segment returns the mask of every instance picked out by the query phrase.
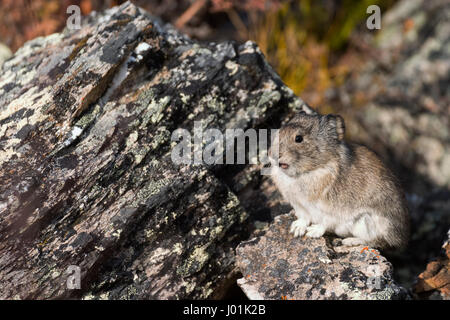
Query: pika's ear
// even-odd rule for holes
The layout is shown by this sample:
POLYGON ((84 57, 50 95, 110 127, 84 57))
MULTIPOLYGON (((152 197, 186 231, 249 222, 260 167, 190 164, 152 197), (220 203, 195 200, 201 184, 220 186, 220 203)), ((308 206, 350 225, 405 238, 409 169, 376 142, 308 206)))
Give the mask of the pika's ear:
POLYGON ((327 121, 328 125, 332 127, 335 131, 339 140, 343 140, 344 139, 345 131, 345 123, 343 118, 339 115, 336 115, 330 114, 325 116, 327 121))
POLYGON ((343 140, 345 135, 345 123, 343 117, 339 115, 336 115, 336 130, 338 135, 338 139, 341 140, 343 140))

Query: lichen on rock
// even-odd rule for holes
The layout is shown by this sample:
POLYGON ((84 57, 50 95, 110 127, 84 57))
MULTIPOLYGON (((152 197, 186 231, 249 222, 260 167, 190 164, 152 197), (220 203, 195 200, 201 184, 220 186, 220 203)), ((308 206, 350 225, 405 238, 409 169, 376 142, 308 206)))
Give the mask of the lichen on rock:
POLYGON ((237 249, 237 265, 242 273, 243 277, 237 281, 239 285, 250 299, 304 300, 333 299, 383 300, 404 299, 408 297, 407 291, 393 281, 392 266, 378 251, 368 247, 346 247, 332 245, 330 238, 295 238, 289 232, 290 223, 294 221, 294 214, 278 215, 265 233, 260 236, 240 244, 237 249))
MULTIPOLYGON (((199 44, 128 2, 101 13, 94 13, 84 19, 80 30, 65 30, 61 33, 29 41, 4 63, 0 80, 0 264, 0 298, 42 299, 69 298, 104 299, 160 299, 221 297, 221 288, 229 286, 236 274, 234 248, 249 235, 250 216, 243 207, 238 197, 219 173, 225 165, 177 165, 171 161, 171 133, 178 128, 193 129, 194 120, 223 131, 230 125, 243 129, 266 125, 273 114, 284 115, 294 106, 308 108, 302 100, 289 91, 272 70, 255 44, 250 42, 240 45, 234 42, 199 44), (81 267, 81 290, 69 290, 66 284, 68 266, 81 267)), ((242 168, 227 176, 236 176, 242 168)))

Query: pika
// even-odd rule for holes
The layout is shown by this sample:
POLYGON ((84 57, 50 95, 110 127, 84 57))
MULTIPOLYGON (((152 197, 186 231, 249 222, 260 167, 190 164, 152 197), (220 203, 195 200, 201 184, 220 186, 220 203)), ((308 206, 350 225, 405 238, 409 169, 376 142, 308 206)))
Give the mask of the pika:
POLYGON ((297 219, 291 225, 290 231, 294 236, 321 237, 326 231, 343 238, 342 244, 346 246, 365 245, 381 249, 401 249, 407 246, 409 235, 410 221, 404 194, 395 177, 376 155, 366 147, 344 141, 345 127, 343 117, 336 115, 306 114, 303 110, 278 130, 278 139, 274 139, 269 154, 271 165, 271 177, 282 195, 294 208, 297 219), (274 153, 278 149, 278 158, 274 153))

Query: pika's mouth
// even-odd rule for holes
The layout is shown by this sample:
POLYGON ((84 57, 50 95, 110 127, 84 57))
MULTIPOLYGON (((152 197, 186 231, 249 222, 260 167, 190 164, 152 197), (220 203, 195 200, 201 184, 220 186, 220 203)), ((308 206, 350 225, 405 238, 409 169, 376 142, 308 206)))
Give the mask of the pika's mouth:
POLYGON ((280 161, 279 165, 282 169, 286 169, 290 166, 289 165, 285 163, 281 163, 280 161))

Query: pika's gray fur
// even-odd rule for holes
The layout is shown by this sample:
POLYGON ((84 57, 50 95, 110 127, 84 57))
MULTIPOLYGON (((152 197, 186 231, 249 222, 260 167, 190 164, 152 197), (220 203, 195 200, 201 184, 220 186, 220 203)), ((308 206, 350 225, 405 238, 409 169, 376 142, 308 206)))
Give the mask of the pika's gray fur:
POLYGON ((409 216, 404 194, 395 177, 374 153, 364 146, 349 143, 344 140, 345 126, 342 117, 334 115, 323 115, 300 113, 280 129, 278 143, 275 141, 271 148, 270 157, 272 164, 272 178, 283 196, 294 208, 297 218, 291 225, 291 231, 296 236, 321 237, 326 231, 345 238, 342 243, 349 246, 366 245, 382 249, 406 247, 409 235, 409 216), (279 150, 278 163, 273 153, 275 149, 279 150))

